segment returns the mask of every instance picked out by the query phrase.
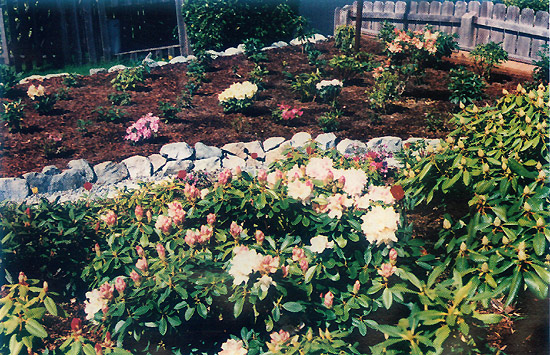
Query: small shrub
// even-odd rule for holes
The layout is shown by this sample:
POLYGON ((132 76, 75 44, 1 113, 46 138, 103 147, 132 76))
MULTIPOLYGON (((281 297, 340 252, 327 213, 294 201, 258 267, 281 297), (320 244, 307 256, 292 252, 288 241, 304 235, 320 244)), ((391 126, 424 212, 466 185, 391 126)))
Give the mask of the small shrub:
POLYGON ((112 105, 121 106, 127 106, 132 104, 131 97, 130 93, 126 92, 121 92, 123 93, 112 93, 108 95, 108 99, 111 103, 112 105))
POLYGON ((15 87, 19 80, 19 76, 12 67, 0 63, 0 97, 5 97, 9 95, 15 87))
POLYGON ((322 52, 318 50, 313 42, 309 41, 309 37, 307 37, 303 39, 305 41, 302 46, 303 50, 306 55, 307 56, 309 65, 310 65, 316 68, 322 68, 326 65, 326 61, 319 58, 322 54, 322 52))
POLYGON ((498 43, 490 42, 486 44, 479 44, 470 52, 469 56, 473 59, 477 73, 488 80, 490 79, 491 71, 495 68, 500 64, 508 60, 508 54, 501 46, 502 42, 498 43))
POLYGON ((53 109, 53 107, 57 100, 56 95, 46 93, 45 89, 41 84, 37 87, 32 85, 27 89, 27 94, 31 100, 35 102, 35 108, 38 113, 42 115, 50 113, 53 109))
POLYGON ((384 21, 382 27, 379 32, 377 36, 377 37, 382 43, 387 44, 392 42, 397 36, 396 29, 394 25, 387 21, 384 21))
POLYGON ((72 97, 70 93, 71 93, 71 89, 68 87, 62 87, 56 92, 55 96, 57 101, 66 100, 70 100, 72 97))
POLYGON ((533 63, 536 67, 533 70, 533 80, 538 83, 541 83, 548 86, 550 73, 549 47, 547 43, 541 47, 542 49, 537 53, 541 58, 533 63))
POLYGON ((159 129, 159 124, 160 120, 159 117, 155 116, 151 113, 147 113, 149 114, 143 116, 136 122, 126 129, 127 134, 124 139, 132 141, 134 144, 145 141, 149 140, 155 136, 159 129))
POLYGON ((93 121, 89 120, 78 119, 76 123, 77 125, 77 130, 84 135, 87 135, 89 132, 89 127, 93 125, 93 121))
POLYGON ((360 60, 359 61, 359 57, 355 57, 343 55, 337 55, 332 58, 328 63, 330 67, 332 67, 338 76, 340 78, 345 81, 352 79, 356 77, 365 71, 369 69, 369 64, 360 60))
POLYGON ((248 81, 241 83, 235 83, 218 95, 218 99, 221 106, 222 106, 225 113, 238 112, 242 112, 246 109, 252 105, 254 97, 258 90, 258 86, 248 81))
POLYGON ((378 110, 384 113, 387 113, 388 107, 400 98, 404 90, 406 83, 400 80, 400 77, 395 73, 389 70, 383 70, 380 72, 375 72, 375 86, 370 90, 366 90, 367 97, 367 101, 373 109, 378 110))
POLYGON ((335 33, 335 37, 334 44, 336 48, 349 55, 353 50, 355 34, 355 30, 353 26, 345 25, 341 25, 336 28, 335 33))
POLYGON ((102 121, 109 121, 113 122, 120 121, 127 116, 126 112, 121 109, 114 107, 112 107, 106 108, 102 106, 99 106, 93 110, 92 111, 92 112, 97 114, 98 119, 102 121))
POLYGON ((318 83, 321 81, 321 76, 318 70, 317 72, 307 73, 302 73, 295 76, 291 84, 291 87, 294 92, 298 93, 300 97, 303 102, 313 100, 317 94, 316 85, 318 83))
POLYGON ((430 108, 424 113, 425 117, 426 127, 429 131, 435 132, 444 129, 450 117, 450 114, 446 112, 441 112, 434 108, 430 108))
POLYGON ((276 109, 272 111, 272 116, 274 120, 278 122, 282 122, 286 123, 293 120, 298 117, 300 117, 303 115, 303 111, 298 108, 283 104, 279 104, 276 109))
POLYGON ((192 100, 192 93, 189 89, 185 89, 180 92, 180 94, 177 99, 177 107, 181 109, 184 108, 189 108, 193 107, 192 100))
POLYGON ((516 6, 520 8, 520 9, 529 8, 534 10, 535 12, 540 11, 548 11, 549 7, 549 1, 547 0, 503 0, 504 4, 507 6, 516 6))
POLYGON ((269 74, 269 71, 257 63, 254 68, 249 74, 249 81, 258 86, 258 89, 264 89, 263 82, 264 78, 269 74))
POLYGON ((486 86, 486 85, 482 78, 477 74, 468 70, 463 67, 458 67, 460 68, 450 70, 450 80, 448 86, 448 88, 451 93, 449 98, 452 103, 458 105, 459 103, 466 104, 470 104, 483 98, 483 92, 486 86))
POLYGON ((260 39, 254 38, 249 38, 244 41, 245 49, 245 53, 246 57, 255 63, 258 64, 258 63, 267 61, 267 54, 261 49, 265 46, 260 39))
POLYGON ((165 102, 161 100, 159 101, 158 102, 158 108, 165 122, 170 121, 172 121, 176 119, 176 114, 180 112, 181 112, 181 108, 176 104, 176 105, 169 102, 165 102))
POLYGON ((342 82, 336 79, 331 80, 323 80, 316 84, 316 88, 320 98, 325 102, 330 104, 331 106, 336 107, 337 103, 337 99, 340 93, 343 86, 342 82))
POLYGON ((7 124, 9 132, 15 132, 19 131, 21 127, 21 123, 24 116, 24 110, 25 104, 22 103, 20 98, 19 100, 5 103, 3 103, 3 110, 0 115, 0 119, 7 124))
POLYGON ((111 81, 112 86, 116 91, 136 90, 139 84, 143 82, 148 71, 148 67, 140 66, 135 67, 126 68, 118 72, 117 76, 111 81))
POLYGON ((66 149, 63 145, 63 138, 62 134, 50 134, 46 138, 43 143, 43 153, 46 158, 49 159, 57 157, 63 153, 64 153, 66 149))
POLYGON ((340 125, 339 118, 343 115, 342 111, 336 110, 327 112, 318 117, 317 121, 320 127, 323 132, 331 132, 338 131, 340 125))
POLYGON ((78 87, 82 85, 81 81, 81 77, 79 74, 73 73, 69 73, 68 75, 63 78, 63 84, 68 87, 78 87))

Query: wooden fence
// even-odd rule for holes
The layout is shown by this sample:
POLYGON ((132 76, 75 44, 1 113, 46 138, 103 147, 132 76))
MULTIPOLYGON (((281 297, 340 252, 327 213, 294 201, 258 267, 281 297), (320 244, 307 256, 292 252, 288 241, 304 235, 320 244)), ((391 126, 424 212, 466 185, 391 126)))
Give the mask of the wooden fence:
POLYGON ((101 60, 108 60, 125 56, 136 57, 151 47, 158 56, 186 54, 188 50, 181 11, 182 0, 41 0, 37 1, 15 0, 0 0, 0 60, 15 67, 18 72, 24 67, 28 69, 46 64, 56 67, 60 67, 70 64, 95 63, 101 60))
MULTIPOLYGON (((413 30, 419 29, 429 24, 437 30, 449 33, 457 33, 459 37, 459 47, 464 50, 470 50, 478 44, 482 44, 490 42, 503 42, 503 47, 508 53, 510 59, 528 63, 540 58, 537 53, 541 50, 541 46, 550 41, 549 20, 549 13, 544 11, 535 12, 531 9, 525 9, 521 10, 515 6, 508 7, 500 3, 472 1, 468 3, 461 1, 455 3, 448 1, 443 2, 435 1, 430 2, 424 1, 395 2, 391 1, 366 1, 363 8, 362 23, 362 33, 376 35, 382 27, 384 20, 392 23, 399 29, 407 28, 413 30)), ((335 28, 340 25, 354 25, 357 16, 355 4, 335 9, 334 22, 335 28)))

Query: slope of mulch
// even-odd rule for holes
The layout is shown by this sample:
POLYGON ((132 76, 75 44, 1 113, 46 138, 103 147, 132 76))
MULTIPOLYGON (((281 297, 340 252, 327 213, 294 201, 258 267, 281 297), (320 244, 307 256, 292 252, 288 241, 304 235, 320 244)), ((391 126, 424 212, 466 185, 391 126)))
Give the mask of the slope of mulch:
MULTIPOLYGON (((156 154, 165 143, 184 141, 192 145, 199 141, 209 145, 221 146, 230 142, 260 140, 275 136, 289 138, 297 132, 306 131, 314 135, 322 133, 315 119, 329 109, 328 105, 316 102, 302 103, 286 81, 282 71, 294 73, 312 72, 316 69, 309 65, 301 47, 294 46, 268 51, 269 60, 265 65, 269 71, 265 81, 265 90, 260 92, 254 106, 245 114, 224 114, 217 100, 217 95, 235 82, 246 80, 254 65, 242 55, 219 58, 214 61, 206 82, 193 99, 193 108, 184 109, 175 121, 162 125, 158 136, 150 142, 134 146, 124 139, 126 128, 149 111, 159 115, 158 100, 174 102, 187 83, 186 64, 169 65, 153 69, 141 87, 131 93, 133 105, 121 107, 127 114, 127 118, 119 122, 101 122, 93 111, 97 106, 110 107, 107 95, 115 92, 110 83, 116 73, 100 74, 82 77, 82 86, 70 89, 70 99, 57 102, 54 111, 47 115, 38 115, 26 93, 29 84, 19 85, 13 99, 22 98, 26 106, 21 132, 11 134, 5 126, 0 127, 2 138, 0 149, 0 177, 11 177, 32 171, 40 171, 44 166, 53 165, 63 169, 70 160, 82 158, 93 164, 109 160, 119 161, 130 156, 156 154), (303 116, 287 125, 274 122, 270 113, 280 103, 295 105, 303 109, 303 116), (48 159, 44 153, 44 143, 49 135, 62 135, 63 153, 48 159), (78 120, 91 121, 87 135, 77 129, 78 120)), ((373 86, 372 74, 368 73, 346 83, 339 98, 340 108, 344 113, 337 136, 365 141, 376 136, 421 137, 443 137, 449 130, 446 120, 456 107, 448 102, 448 71, 454 64, 446 62, 438 69, 428 69, 422 83, 410 83, 402 99, 390 108, 386 115, 367 108, 365 91, 373 86), (430 113, 428 120, 442 122, 435 125, 427 124, 426 112, 430 113)), ((526 78, 497 74, 487 91, 487 100, 498 96, 504 88, 511 89, 526 78)), ((374 60, 381 61, 380 48, 376 40, 364 37, 361 49, 376 55, 374 60)), ((54 78, 41 82, 49 93, 56 92, 63 87, 63 78, 54 78)), ((323 53, 322 58, 328 60, 338 52, 331 41, 317 45, 323 53)), ((330 79, 334 77, 329 70, 325 78, 330 79)))

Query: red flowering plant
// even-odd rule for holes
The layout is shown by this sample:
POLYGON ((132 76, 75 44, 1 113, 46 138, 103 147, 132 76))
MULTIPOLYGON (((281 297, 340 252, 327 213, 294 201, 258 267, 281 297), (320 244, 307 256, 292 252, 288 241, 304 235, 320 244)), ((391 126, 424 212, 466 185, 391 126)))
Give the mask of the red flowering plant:
POLYGON ((272 116, 275 121, 282 123, 287 123, 303 115, 303 111, 299 108, 284 104, 279 104, 276 109, 272 110, 272 116))

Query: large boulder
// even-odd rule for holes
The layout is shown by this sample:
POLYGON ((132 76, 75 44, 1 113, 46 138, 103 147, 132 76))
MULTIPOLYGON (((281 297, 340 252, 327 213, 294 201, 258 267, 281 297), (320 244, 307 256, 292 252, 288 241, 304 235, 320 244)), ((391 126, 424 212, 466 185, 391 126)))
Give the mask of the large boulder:
POLYGON ((194 153, 194 149, 185 142, 181 142, 177 143, 173 143, 167 144, 161 147, 160 154, 166 158, 172 160, 181 160, 192 159, 194 153))
POLYGON ((101 163, 94 166, 94 170, 97 176, 97 184, 113 184, 121 181, 129 177, 129 173, 127 168, 125 164, 112 162, 113 161, 108 161, 101 163))
POLYGON ((30 191, 27 181, 25 179, 17 178, 0 178, 0 201, 5 200, 21 200, 25 198, 29 195, 30 191))

